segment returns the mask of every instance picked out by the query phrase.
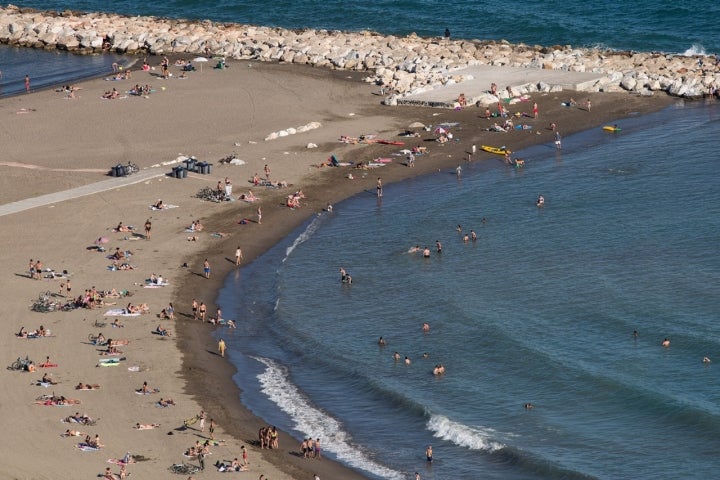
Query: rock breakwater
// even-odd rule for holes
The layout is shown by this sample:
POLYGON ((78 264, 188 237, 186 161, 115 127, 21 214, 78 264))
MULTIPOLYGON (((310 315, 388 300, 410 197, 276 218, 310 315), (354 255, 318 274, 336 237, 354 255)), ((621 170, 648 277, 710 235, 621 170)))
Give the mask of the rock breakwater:
MULTIPOLYGON (((9 5, 0 9, 0 42, 16 46, 65 50, 82 54, 94 54, 110 51, 130 55, 162 55, 166 54, 219 55, 232 59, 306 64, 318 67, 367 72, 366 81, 377 85, 389 94, 386 103, 395 103, 402 96, 461 82, 467 79, 467 67, 479 65, 501 66, 602 74, 598 81, 584 87, 585 91, 626 91, 646 95, 661 92, 680 97, 694 98, 716 94, 720 81, 720 63, 712 56, 684 56, 653 52, 638 52, 575 48, 568 46, 533 46, 502 41, 452 40, 419 37, 413 34, 405 37, 386 36, 371 32, 343 32, 311 29, 294 30, 248 25, 149 17, 126 16, 108 13, 46 12, 24 9, 9 5)), ((544 90, 548 86, 530 83, 524 88, 528 91, 544 90)))

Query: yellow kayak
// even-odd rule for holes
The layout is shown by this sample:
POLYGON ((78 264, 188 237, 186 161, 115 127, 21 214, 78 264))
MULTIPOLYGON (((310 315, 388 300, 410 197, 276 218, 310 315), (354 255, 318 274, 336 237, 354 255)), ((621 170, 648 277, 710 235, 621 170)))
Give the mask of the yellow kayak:
POLYGON ((621 129, 620 127, 607 125, 608 126, 603 126, 603 130, 613 132, 617 132, 621 131, 621 129))
POLYGON ((512 152, 508 149, 495 147, 484 145, 482 145, 480 148, 485 151, 491 153, 502 155, 508 154, 512 152))

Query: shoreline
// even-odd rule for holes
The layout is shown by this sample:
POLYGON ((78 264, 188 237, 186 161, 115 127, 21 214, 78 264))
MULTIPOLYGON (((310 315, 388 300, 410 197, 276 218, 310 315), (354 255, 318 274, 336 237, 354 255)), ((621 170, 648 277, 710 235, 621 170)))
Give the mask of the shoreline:
MULTIPOLYGON (((212 369, 219 372, 232 383, 232 388, 217 378, 203 375, 209 366, 195 360, 202 352, 212 351, 216 345, 214 335, 201 335, 202 326, 192 323, 184 323, 181 331, 189 340, 183 344, 189 354, 184 357, 184 378, 192 394, 208 409, 218 409, 224 406, 226 419, 235 422, 249 422, 245 414, 250 414, 255 430, 267 424, 246 409, 241 400, 242 392, 231 379, 238 372, 230 362, 216 362, 213 357, 212 369), (227 405, 238 402, 238 411, 246 410, 243 414, 231 412, 227 405), (214 391, 223 392, 217 397, 203 396, 203 392, 214 391)), ((308 198, 308 206, 303 208, 301 212, 293 211, 279 212, 281 218, 272 220, 283 222, 283 228, 268 235, 264 231, 261 238, 255 240, 250 248, 243 248, 244 264, 249 264, 284 239, 314 215, 323 210, 327 203, 334 204, 374 187, 374 176, 362 183, 364 188, 338 188, 334 182, 344 179, 333 174, 334 178, 321 177, 315 185, 303 185, 303 190, 308 198), (326 201, 312 200, 318 190, 323 190, 326 201)), ((468 145, 480 144, 480 139, 475 138, 447 149, 446 157, 435 164, 413 169, 402 167, 390 176, 382 175, 385 185, 419 176, 435 174, 440 170, 452 169, 458 163, 456 159, 461 158, 463 163, 467 162, 468 145)), ((221 277, 211 282, 204 282, 195 276, 187 277, 188 281, 182 284, 175 299, 179 303, 184 299, 192 296, 206 298, 211 297, 217 303, 218 292, 225 282, 226 275, 231 275, 235 267, 226 262, 225 268, 221 269, 221 277)), ((310 474, 306 468, 307 462, 292 453, 283 451, 274 453, 291 453, 283 456, 272 455, 279 462, 277 466, 290 475, 310 474)), ((611 113, 607 112, 593 123, 597 127, 612 120, 632 115, 646 99, 640 99, 639 103, 625 106, 611 113)), ((519 150, 539 144, 533 137, 518 138, 513 149, 519 150)), ((229 259, 233 250, 233 239, 225 241, 224 255, 215 255, 216 260, 229 259)), ((474 162, 485 162, 489 168, 497 158, 491 154, 478 153, 474 162)), ((650 113, 670 105, 672 100, 665 102, 661 100, 641 113, 650 113)), ((281 435, 282 442, 289 441, 299 446, 299 441, 283 431, 281 435)), ((345 473, 343 478, 369 478, 360 473, 355 477, 345 473)), ((569 134, 583 132, 588 128, 572 129, 569 134)), ((188 261, 198 265, 198 257, 188 257, 188 261)), ((318 467, 320 477, 327 476, 329 472, 324 472, 318 467)), ((427 111, 427 118, 432 118, 432 111, 427 111)), ((270 221, 263 213, 264 224, 270 221)), ((546 136, 542 138, 545 142, 550 139, 546 136)), ((365 155, 366 160, 375 157, 365 155)), ((419 106, 420 111, 429 110, 419 106)), ((292 478, 305 478, 300 475, 292 478)), ((298 450, 290 447, 291 452, 298 450)))
MULTIPOLYGON (((349 72, 364 72, 364 81, 387 90, 386 104, 394 105, 405 96, 435 90, 440 87, 475 80, 472 68, 482 65, 496 67, 520 67, 538 75, 544 70, 561 71, 579 74, 593 73, 592 80, 577 89, 587 92, 625 91, 645 95, 662 92, 678 97, 695 98, 720 95, 720 62, 711 55, 682 56, 655 52, 618 51, 594 48, 574 48, 570 45, 544 47, 498 41, 462 40, 433 37, 424 38, 413 34, 402 37, 367 31, 331 31, 320 29, 294 30, 232 23, 135 16, 95 12, 47 12, 23 9, 11 5, 0 9, 0 42, 18 46, 64 50, 85 54, 108 52, 133 55, 200 55, 241 60, 308 65, 349 72)), ((522 94, 540 91, 557 92, 556 85, 535 81, 512 86, 522 94)), ((492 103, 499 98, 487 99, 478 95, 478 101, 492 103)))
MULTIPOLYGON (((115 165, 121 157, 134 159, 144 169, 181 151, 189 154, 195 141, 198 158, 214 161, 235 147, 248 165, 239 168, 215 165, 213 174, 180 180, 165 178, 10 216, 2 239, 15 247, 3 257, 17 277, 24 268, 24 257, 50 256, 54 263, 73 264, 75 291, 93 284, 127 286, 161 269, 173 287, 152 295, 138 288, 132 301, 149 301, 154 315, 169 301, 175 305, 177 346, 165 341, 149 343, 144 333, 158 321, 143 319, 131 341, 145 347, 129 353, 151 368, 144 375, 181 402, 177 412, 162 412, 163 433, 196 412, 195 403, 215 418, 222 431, 235 438, 234 446, 253 443, 263 422, 241 405, 241 393, 233 381, 234 367, 216 354, 217 344, 205 325, 187 320, 191 298, 203 299, 214 313, 219 288, 235 266, 231 260, 236 246, 241 244, 246 265, 326 206, 373 187, 378 174, 386 184, 456 166, 465 159, 470 145, 501 142, 516 150, 553 140, 546 126, 552 119, 565 136, 634 114, 658 110, 678 100, 667 97, 644 98, 625 94, 587 94, 593 101, 593 113, 558 105, 574 92, 536 94, 542 117, 534 133, 517 131, 507 134, 487 133, 488 120, 477 118, 483 110, 473 107, 458 112, 414 107, 392 108, 379 106, 370 86, 362 84, 360 73, 348 81, 348 72, 327 71, 294 65, 265 64, 248 70, 247 62, 232 62, 230 71, 195 73, 192 80, 202 85, 164 83, 170 92, 146 99, 100 101, 94 94, 108 87, 102 80, 85 81, 78 102, 65 102, 49 91, 0 100, 0 109, 39 108, 43 116, 13 115, 2 123, 20 140, 7 157, 35 165, 34 170, 1 165, 3 198, 29 198, 54 188, 58 191, 98 180, 97 173, 78 174, 75 169, 115 165), (351 181, 344 177, 354 168, 313 168, 332 154, 357 161, 389 155, 395 147, 380 145, 355 146, 337 143, 338 136, 374 132, 393 138, 415 120, 431 125, 439 120, 462 122, 455 136, 460 140, 443 146, 427 141, 431 154, 419 158, 415 170, 394 163, 351 181), (153 218, 153 240, 130 245, 149 264, 137 272, 97 272, 107 262, 84 251, 79 265, 77 252, 95 239, 101 222, 104 231, 121 219, 139 225, 151 214, 153 218), (238 193, 249 187, 249 177, 269 162, 275 174, 286 174, 291 188, 262 191, 263 224, 236 225, 239 217, 254 218, 254 206, 239 202, 217 205, 190 198, 194 191, 230 175, 238 193), (48 127, 57 113, 67 113, 77 105, 88 136, 78 129, 70 139, 64 129, 48 127), (316 116, 324 126, 315 132, 263 142, 269 132, 316 120, 316 116), (230 233, 222 239, 203 238, 196 244, 186 241, 181 228, 198 217, 207 231, 230 233), (123 132, 107 136, 108 145, 94 147, 97 132, 88 126, 109 116, 118 119, 117 128, 123 132), (244 127, 233 106, 217 104, 238 88, 248 91, 233 98, 246 110, 242 117, 255 116, 247 135, 237 133, 244 127), (152 123, 137 126, 121 120, 147 114, 153 121, 171 123, 167 131, 144 133, 152 123), (300 187, 307 197, 299 211, 280 206, 286 194, 300 187), (52 146, 34 145, 28 131, 33 124, 53 140, 52 146), (146 209, 159 196, 181 208, 158 213, 146 209), (210 281, 202 278, 202 258, 208 258, 214 267, 210 281), (193 104, 194 122, 184 123, 180 117, 193 104), (266 104, 259 108, 251 103, 257 91, 266 104), (119 155, 126 137, 138 140, 119 155), (262 91, 266 83, 277 89, 274 96, 262 91), (298 99, 297 89, 312 98, 306 103, 298 99), (315 94, 307 86, 321 86, 328 91, 315 94), (165 363, 177 372, 154 371, 165 363), (321 147, 309 151, 304 144, 313 141, 321 147), (293 114, 285 103, 290 101, 301 114, 293 114), (281 112, 279 117, 261 113, 265 110, 281 112), (78 150, 76 144, 88 144, 87 152, 78 150), (49 171, 61 164, 67 171, 49 171), (214 104, 213 115, 202 113, 214 104)), ((133 398, 125 399, 121 383, 142 383, 142 377, 86 367, 85 346, 81 351, 75 342, 91 328, 78 318, 98 314, 86 311, 28 316, 24 300, 36 294, 37 286, 18 277, 1 297, 10 307, 8 314, 27 327, 43 321, 62 333, 66 349, 78 349, 77 359, 52 351, 70 369, 59 371, 65 383, 99 380, 108 385, 101 393, 111 403, 122 397, 129 411, 102 413, 112 429, 101 435, 120 439, 157 460, 137 465, 138 471, 156 475, 180 457, 176 442, 183 436, 187 445, 199 432, 173 428, 174 437, 154 437, 162 446, 138 442, 126 424, 137 412, 149 423, 158 412, 133 398)), ((299 442, 283 432, 278 450, 250 449, 253 474, 264 473, 271 478, 306 478, 316 471, 321 478, 368 478, 333 461, 309 463, 297 455, 299 442), (259 455, 283 473, 281 477, 255 469, 259 455)), ((101 460, 89 466, 60 461, 68 445, 56 446, 57 415, 42 415, 39 426, 30 421, 29 435, 46 451, 59 450, 32 467, 18 465, 18 457, 1 456, 7 476, 39 476, 49 464, 61 462, 55 471, 101 472, 101 460)), ((39 412, 24 406, 36 390, 28 391, 27 378, 12 376, 6 404, 22 403, 18 418, 39 412)), ((27 344, 33 358, 45 358, 46 345, 27 344)), ((14 358, 18 340, 5 338, 5 350, 14 358)), ((477 154, 473 162, 499 161, 489 154, 477 154)), ((104 410, 89 399, 88 410, 104 410)), ((128 245, 118 236, 110 245, 128 245)), ((116 445, 112 453, 122 456, 124 448, 116 445)), ((6 329, 18 330, 13 322, 6 329)))

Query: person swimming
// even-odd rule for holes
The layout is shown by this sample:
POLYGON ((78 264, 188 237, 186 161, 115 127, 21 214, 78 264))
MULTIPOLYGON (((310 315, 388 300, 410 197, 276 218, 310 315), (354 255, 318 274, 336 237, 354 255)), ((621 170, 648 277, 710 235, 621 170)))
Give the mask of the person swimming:
POLYGON ((666 338, 662 341, 661 345, 664 347, 668 347, 670 346, 670 342, 668 338, 666 338))
POLYGON ((545 200, 543 195, 539 195, 536 201, 536 206, 540 207, 544 206, 545 200))

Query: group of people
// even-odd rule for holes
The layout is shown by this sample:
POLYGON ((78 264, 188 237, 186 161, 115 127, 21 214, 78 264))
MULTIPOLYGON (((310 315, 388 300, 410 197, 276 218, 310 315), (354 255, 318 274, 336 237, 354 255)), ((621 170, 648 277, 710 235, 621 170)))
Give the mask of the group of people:
POLYGON ((286 206, 292 208, 300 208, 300 200, 305 198, 304 194, 301 189, 292 194, 287 196, 286 206))
POLYGON ((120 93, 117 89, 113 87, 112 90, 107 90, 102 96, 102 98, 107 99, 117 99, 121 97, 120 93))
POLYGON ((300 447, 303 458, 310 458, 321 459, 322 455, 321 449, 320 438, 313 439, 311 436, 302 440, 300 447))
POLYGON ((275 449, 279 448, 279 432, 275 426, 265 426, 259 429, 258 436, 259 444, 262 449, 275 449))
POLYGON ((39 328, 31 331, 27 331, 24 326, 20 329, 16 336, 20 338, 38 338, 48 336, 50 335, 50 331, 45 329, 43 325, 40 325, 39 328))
POLYGON ((149 84, 145 84, 144 86, 139 85, 141 84, 137 84, 129 90, 129 94, 136 96, 146 96, 152 93, 152 88, 149 84))

